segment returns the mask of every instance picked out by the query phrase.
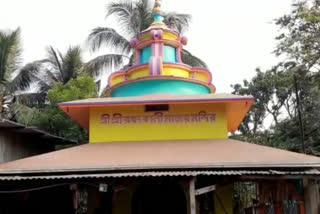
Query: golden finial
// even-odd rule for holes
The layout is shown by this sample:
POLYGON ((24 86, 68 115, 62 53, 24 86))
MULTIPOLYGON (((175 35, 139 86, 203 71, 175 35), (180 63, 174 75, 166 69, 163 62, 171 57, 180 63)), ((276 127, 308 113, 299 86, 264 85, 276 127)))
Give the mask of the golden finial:
POLYGON ((161 8, 162 0, 155 0, 155 3, 153 13, 158 14, 160 14, 162 12, 161 8))
POLYGON ((153 11, 153 16, 154 20, 150 27, 145 31, 147 31, 153 28, 157 28, 168 29, 168 28, 163 21, 164 19, 162 9, 161 11, 162 0, 155 0, 155 3, 153 11))

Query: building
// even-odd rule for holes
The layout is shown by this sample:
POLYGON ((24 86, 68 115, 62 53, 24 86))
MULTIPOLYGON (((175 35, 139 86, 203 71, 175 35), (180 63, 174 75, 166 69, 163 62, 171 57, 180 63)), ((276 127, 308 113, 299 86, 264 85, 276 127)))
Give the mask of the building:
POLYGON ((76 143, 67 140, 47 133, 31 127, 27 127, 21 124, 16 123, 5 119, 0 119, 0 163, 12 161, 16 160, 49 152, 55 151, 56 146, 61 145, 67 145, 76 143))
POLYGON ((161 11, 161 2, 157 0, 154 9, 154 23, 130 42, 136 53, 136 65, 125 70, 112 74, 109 79, 108 97, 75 101, 60 104, 61 109, 89 132, 89 144, 79 146, 0 165, 0 193, 3 213, 27 212, 38 213, 69 213, 156 214, 160 213, 177 214, 223 214, 252 213, 267 214, 271 213, 312 214, 319 214, 319 196, 320 158, 228 139, 228 132, 235 132, 254 101, 253 97, 246 97, 227 94, 216 94, 211 74, 207 69, 190 67, 181 61, 181 49, 187 42, 186 38, 168 28, 163 22, 161 11))

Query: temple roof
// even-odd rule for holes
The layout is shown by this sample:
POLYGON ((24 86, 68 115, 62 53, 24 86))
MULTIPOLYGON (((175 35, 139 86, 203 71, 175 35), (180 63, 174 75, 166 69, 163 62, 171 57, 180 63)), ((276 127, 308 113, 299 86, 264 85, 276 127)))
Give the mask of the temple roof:
POLYGON ((10 174, 21 175, 28 173, 38 174, 41 173, 70 173, 79 172, 88 173, 99 172, 103 173, 121 172, 143 170, 180 170, 223 169, 227 170, 234 169, 251 169, 255 170, 260 169, 281 169, 294 170, 299 168, 307 169, 320 167, 320 158, 273 148, 227 139, 217 139, 215 140, 198 140, 134 142, 124 142, 87 144, 46 154, 6 163, 0 165, 0 175, 6 175, 10 174))

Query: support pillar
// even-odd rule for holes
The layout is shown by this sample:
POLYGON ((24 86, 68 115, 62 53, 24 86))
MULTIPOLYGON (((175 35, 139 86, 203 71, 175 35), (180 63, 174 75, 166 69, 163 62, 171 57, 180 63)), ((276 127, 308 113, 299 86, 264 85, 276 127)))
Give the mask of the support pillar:
POLYGON ((319 186, 316 182, 308 180, 304 180, 304 190, 305 208, 305 213, 308 214, 319 214, 320 212, 320 201, 319 186))
POLYGON ((196 177, 192 177, 189 183, 189 207, 190 211, 189 214, 196 214, 196 200, 195 189, 195 185, 196 177))

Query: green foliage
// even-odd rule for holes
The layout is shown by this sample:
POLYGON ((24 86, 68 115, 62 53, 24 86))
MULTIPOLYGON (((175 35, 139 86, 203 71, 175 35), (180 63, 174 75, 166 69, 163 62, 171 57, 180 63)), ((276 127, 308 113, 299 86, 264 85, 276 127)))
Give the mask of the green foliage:
POLYGON ((87 132, 77 125, 63 112, 56 106, 50 105, 45 108, 41 111, 35 112, 35 116, 30 124, 37 127, 52 134, 71 140, 81 143, 87 142, 88 138, 88 136, 87 132))
POLYGON ((13 96, 9 96, 10 105, 4 102, 10 111, 10 118, 18 122, 28 126, 34 126, 55 135, 79 142, 85 142, 87 139, 87 133, 74 122, 63 112, 57 106, 58 103, 68 101, 93 97, 97 97, 97 87, 92 77, 88 76, 87 72, 82 61, 81 54, 81 50, 78 45, 73 47, 69 47, 65 54, 61 54, 60 52, 52 47, 48 48, 48 56, 43 60, 31 63, 20 69, 20 73, 10 83, 6 85, 6 91, 10 90, 14 93, 13 96), (12 88, 11 85, 19 85, 19 80, 29 85, 33 83, 33 93, 23 91, 15 92, 18 89, 25 89, 21 87, 12 88))
POLYGON ((320 26, 320 17, 319 2, 315 0, 311 1, 303 0, 305 1, 298 1, 293 5, 293 9, 291 14, 283 16, 276 20, 276 23, 283 32, 276 38, 279 42, 279 43, 275 52, 278 55, 284 55, 289 56, 292 60, 298 64, 302 64, 308 69, 306 70, 313 69, 314 71, 318 71, 319 59, 319 50, 320 46, 319 41, 320 34, 319 30, 320 26))
POLYGON ((59 50, 55 50, 53 47, 49 47, 47 51, 47 53, 48 57, 43 61, 50 64, 48 66, 53 68, 53 70, 47 70, 47 78, 48 78, 53 82, 61 82, 65 85, 70 79, 78 77, 79 73, 79 71, 83 68, 82 55, 82 51, 80 47, 81 46, 72 46, 67 49, 67 50, 65 54, 61 54, 59 50))
POLYGON ((0 117, 12 117, 13 112, 12 112, 10 107, 15 99, 18 91, 28 89, 36 77, 39 68, 40 62, 35 62, 29 63, 23 67, 21 61, 20 29, 19 28, 14 31, 0 31, 0 117))
POLYGON ((73 121, 61 110, 58 108, 57 104, 63 102, 94 97, 97 97, 97 92, 96 85, 93 78, 86 75, 71 80, 66 84, 64 85, 59 81, 53 88, 49 90, 48 94, 49 102, 51 103, 42 109, 29 108, 24 111, 20 111, 17 117, 19 122, 25 123, 27 120, 29 125, 37 127, 52 134, 63 137, 67 139, 72 140, 79 142, 87 142, 88 138, 88 133, 84 130, 73 121), (32 118, 26 116, 28 111, 28 115, 32 115, 32 118))
POLYGON ((97 95, 96 85, 92 77, 86 76, 82 76, 75 79, 71 79, 68 83, 64 85, 60 82, 58 82, 55 86, 55 87, 50 90, 49 89, 48 96, 49 100, 52 105, 55 105, 59 103, 69 101, 83 99, 90 98, 98 96, 97 95))
POLYGON ((262 126, 264 121, 268 115, 272 115, 275 124, 278 124, 278 119, 281 114, 282 108, 285 108, 287 113, 292 116, 292 95, 293 87, 292 76, 292 72, 287 71, 286 67, 280 64, 270 70, 263 72, 259 69, 256 70, 256 75, 251 81, 245 80, 243 81, 243 85, 239 84, 232 85, 233 89, 233 94, 244 95, 251 95, 255 98, 255 102, 252 107, 251 111, 248 113, 240 127, 240 131, 244 134, 249 134, 255 136, 262 126))
POLYGON ((316 0, 312 1, 300 1, 293 4, 293 9, 290 14, 282 16, 276 20, 276 25, 280 28, 281 34, 275 39, 279 42, 274 54, 285 56, 286 59, 272 69, 263 72, 258 70, 256 75, 251 81, 244 81, 243 85, 239 84, 233 85, 234 93, 245 95, 251 94, 256 98, 256 102, 240 127, 240 134, 233 137, 261 144, 287 149, 298 152, 302 152, 302 141, 306 146, 306 152, 311 154, 320 155, 320 115, 319 111, 320 107, 320 74, 319 76, 320 68, 320 3, 316 0), (265 130, 262 125, 266 123, 266 116, 272 116, 273 122, 269 130, 265 130), (300 127, 298 113, 298 107, 300 108, 302 115, 302 126, 303 132, 300 131, 300 127), (298 97, 300 101, 300 105, 298 106, 297 99, 298 97))

